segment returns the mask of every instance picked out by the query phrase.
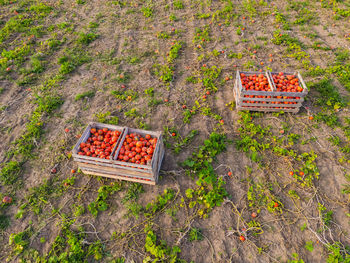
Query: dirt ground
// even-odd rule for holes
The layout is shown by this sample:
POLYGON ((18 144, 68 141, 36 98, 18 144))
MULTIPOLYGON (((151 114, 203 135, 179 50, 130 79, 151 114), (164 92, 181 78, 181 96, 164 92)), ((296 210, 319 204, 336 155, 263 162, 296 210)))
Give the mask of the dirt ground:
MULTIPOLYGON (((350 77, 350 1, 233 1, 229 0, 119 1, 64 1, 0 0, 0 81, 0 197, 11 196, 11 203, 3 202, 0 209, 0 262, 7 262, 314 262, 350 262, 350 168, 350 122, 349 105, 350 77), (162 131, 167 144, 157 186, 143 185, 86 175, 79 171, 71 156, 71 150, 90 121, 96 121, 155 131, 162 131), (310 90, 298 113, 240 113, 235 108, 233 88, 237 70, 248 71, 299 71, 310 90), (181 164, 196 153, 213 132, 225 135, 226 150, 216 156, 210 165, 216 177, 225 182, 222 203, 213 206, 204 217, 198 213, 205 205, 198 203, 192 208, 186 190, 201 188, 196 183, 200 171, 194 171, 181 164), (105 199, 108 208, 93 215, 89 207, 99 196, 100 188, 118 184, 121 189, 108 193, 105 199), (164 189, 173 189, 175 196, 151 216, 147 216, 147 205, 164 193, 164 189), (146 245, 149 239, 146 229, 151 229, 156 236, 152 249, 146 245), (194 129, 199 132, 191 140, 183 141, 194 129), (205 75, 205 69, 217 70, 217 74, 205 75), (18 163, 20 168, 9 168, 12 161, 18 163), (252 157, 253 151, 259 154, 258 160, 252 157), (171 252, 176 245, 182 252, 171 252), (313 153, 316 157, 306 157, 301 155, 313 153), (241 121, 248 115, 250 119, 248 123, 241 121), (29 152, 15 150, 29 147, 29 152), (311 178, 309 185, 304 185, 306 178, 311 178), (283 148, 288 154, 276 153, 283 148), (305 176, 296 177, 303 169, 305 176), (10 182, 5 178, 16 178, 10 182)), ((208 184, 203 187, 208 191, 217 186, 208 184)))

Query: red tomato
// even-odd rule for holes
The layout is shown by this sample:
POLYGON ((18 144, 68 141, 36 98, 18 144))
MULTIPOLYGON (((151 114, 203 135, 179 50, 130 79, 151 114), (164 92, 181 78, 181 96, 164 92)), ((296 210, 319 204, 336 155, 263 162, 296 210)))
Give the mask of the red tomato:
POLYGON ((152 149, 151 147, 147 149, 147 153, 150 154, 154 153, 153 152, 153 147, 152 149))

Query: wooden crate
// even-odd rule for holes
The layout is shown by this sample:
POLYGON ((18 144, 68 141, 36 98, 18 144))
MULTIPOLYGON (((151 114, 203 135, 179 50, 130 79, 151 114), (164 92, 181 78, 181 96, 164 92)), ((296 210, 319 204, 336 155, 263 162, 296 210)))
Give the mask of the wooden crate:
POLYGON ((299 78, 299 82, 302 86, 303 90, 302 92, 281 92, 277 91, 276 87, 273 81, 271 74, 277 74, 275 73, 267 72, 263 73, 259 72, 245 72, 237 71, 236 75, 235 84, 233 89, 236 105, 237 110, 241 110, 260 111, 269 112, 280 111, 297 113, 301 106, 305 96, 307 95, 308 91, 304 82, 301 76, 298 72, 292 73, 284 73, 287 75, 295 75, 299 78), (267 78, 272 91, 262 91, 246 90, 243 88, 240 75, 242 73, 249 75, 253 75, 264 74, 267 78))
POLYGON ((130 128, 126 128, 120 143, 113 158, 113 162, 123 167, 123 169, 127 170, 135 174, 141 175, 144 177, 148 178, 157 182, 160 165, 164 155, 164 148, 162 134, 161 132, 156 132, 136 129, 130 128), (147 134, 157 138, 157 144, 154 150, 153 157, 149 165, 144 165, 132 163, 118 161, 117 159, 120 150, 124 142, 126 135, 131 133, 135 133, 140 135, 144 137, 147 134))
POLYGON ((82 159, 75 159, 79 167, 84 173, 111 178, 136 182, 154 185, 158 182, 159 171, 161 166, 165 151, 161 132, 156 132, 127 128, 123 128, 123 132, 118 141, 116 149, 113 150, 110 160, 95 158, 92 159, 104 160, 101 162, 94 160, 89 160, 92 158, 88 157, 82 159), (150 165, 143 165, 118 161, 116 158, 125 139, 125 136, 130 133, 137 133, 143 136, 149 134, 153 137, 157 137, 157 142, 150 165))

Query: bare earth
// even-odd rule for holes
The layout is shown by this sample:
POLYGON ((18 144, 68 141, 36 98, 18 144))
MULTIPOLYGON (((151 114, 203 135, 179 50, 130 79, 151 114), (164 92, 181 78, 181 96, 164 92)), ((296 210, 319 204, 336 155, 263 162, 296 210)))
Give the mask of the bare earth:
MULTIPOLYGON (((104 1, 86 0, 64 1, 0 0, 0 51, 0 94, 0 197, 11 196, 11 204, 2 203, 0 209, 0 262, 22 262, 221 262, 350 262, 350 122, 349 105, 350 77, 350 1, 247 1, 176 0, 172 1, 104 1), (72 159, 70 152, 89 121, 96 121, 163 132, 167 145, 158 185, 154 186, 133 184, 82 174, 72 159), (300 71, 310 91, 298 114, 278 113, 239 113, 235 108, 232 90, 237 69, 247 71, 300 71), (190 173, 191 169, 181 164, 200 148, 213 132, 226 136, 226 150, 218 154, 210 165, 216 177, 225 182, 221 187, 227 192, 217 204, 205 211, 205 205, 187 195, 185 190, 201 188, 196 183, 200 172, 190 173), (120 189, 108 193, 103 201, 108 206, 94 215, 90 208, 103 186, 119 185, 120 189), (147 217, 147 205, 164 193, 164 189, 172 189, 175 195, 155 212, 147 217), (149 249, 146 228, 156 235, 155 246, 149 249), (314 153, 315 159, 299 159, 305 153, 314 153), (195 129, 199 133, 187 142, 183 141, 195 129), (6 170, 11 162, 17 162, 20 168, 6 170), (205 69, 212 69, 218 76, 205 75, 205 69), (278 154, 277 147, 296 153, 278 154), (178 254, 169 252, 176 246, 180 248, 178 254), (170 69, 170 78, 160 70, 170 69), (247 143, 249 138, 257 140, 255 145, 247 143), (30 146, 29 152, 15 151, 30 146), (31 134, 33 126, 41 132, 31 134), (242 119, 249 116, 250 120, 245 124, 242 119), (269 128, 269 132, 261 134, 263 128, 269 128), (54 96, 59 102, 50 104, 54 96), (260 158, 251 157, 254 151, 260 158), (270 144, 264 150, 261 144, 270 144), (300 171, 306 172, 297 179, 300 171), (5 178, 16 178, 7 182, 5 178)), ((208 193, 214 186, 208 183, 202 186, 208 193)))

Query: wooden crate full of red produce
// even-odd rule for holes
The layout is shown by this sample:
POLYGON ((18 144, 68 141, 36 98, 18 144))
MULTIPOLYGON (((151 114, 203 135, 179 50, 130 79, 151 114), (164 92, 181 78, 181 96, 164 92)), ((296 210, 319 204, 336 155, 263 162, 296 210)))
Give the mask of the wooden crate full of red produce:
POLYGON ((155 185, 157 182, 160 169, 164 154, 164 149, 161 132, 157 132, 141 130, 98 123, 90 123, 73 149, 73 157, 79 167, 84 173, 118 179, 155 185))
POLYGON ((292 73, 288 72, 278 72, 280 73, 272 72, 245 72, 237 71, 235 83, 233 91, 235 98, 237 110, 264 111, 264 112, 275 111, 280 111, 298 113, 303 101, 308 92, 308 90, 300 74, 297 72, 292 73))

